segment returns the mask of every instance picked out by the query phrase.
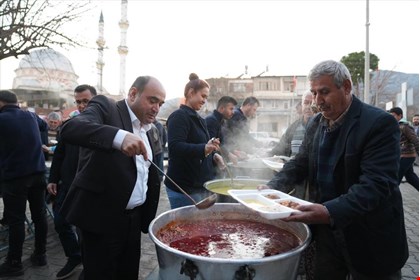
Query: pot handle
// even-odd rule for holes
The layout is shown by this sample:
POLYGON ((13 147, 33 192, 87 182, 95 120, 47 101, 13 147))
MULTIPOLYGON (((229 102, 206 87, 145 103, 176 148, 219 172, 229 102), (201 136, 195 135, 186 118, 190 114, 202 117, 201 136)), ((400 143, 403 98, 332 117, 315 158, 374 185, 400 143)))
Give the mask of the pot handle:
POLYGON ((185 275, 190 277, 190 280, 194 280, 196 277, 198 273, 198 267, 191 261, 187 259, 181 263, 181 264, 180 274, 185 274, 185 275))
POLYGON ((254 279, 256 273, 254 268, 247 266, 249 265, 245 265, 243 266, 242 266, 236 271, 234 276, 234 280, 250 280, 254 279))

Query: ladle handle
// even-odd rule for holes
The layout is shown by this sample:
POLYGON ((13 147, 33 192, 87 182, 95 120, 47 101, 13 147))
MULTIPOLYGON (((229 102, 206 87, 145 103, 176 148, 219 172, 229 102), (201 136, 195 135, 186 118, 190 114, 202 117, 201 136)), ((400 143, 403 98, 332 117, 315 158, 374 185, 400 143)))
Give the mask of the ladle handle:
POLYGON ((173 180, 157 165, 152 161, 149 159, 147 160, 155 167, 168 179, 185 195, 192 201, 195 203, 193 204, 197 204, 193 198, 188 194, 173 180))
POLYGON ((225 168, 231 181, 231 185, 233 185, 233 174, 231 172, 230 168, 228 167, 228 163, 227 158, 228 160, 228 155, 226 155, 226 154, 221 148, 220 150, 220 154, 225 164, 225 168))

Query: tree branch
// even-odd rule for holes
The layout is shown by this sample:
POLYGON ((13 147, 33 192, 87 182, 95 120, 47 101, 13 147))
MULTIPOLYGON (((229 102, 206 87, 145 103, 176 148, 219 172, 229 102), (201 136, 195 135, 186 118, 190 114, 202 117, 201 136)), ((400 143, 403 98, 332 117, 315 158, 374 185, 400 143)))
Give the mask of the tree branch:
POLYGON ((77 40, 61 32, 62 28, 80 18, 91 6, 90 1, 77 1, 70 3, 63 1, 35 0, 0 0, 0 60, 10 57, 18 57, 19 55, 28 54, 30 50, 42 47, 50 47, 54 45, 65 46, 83 46, 77 40))

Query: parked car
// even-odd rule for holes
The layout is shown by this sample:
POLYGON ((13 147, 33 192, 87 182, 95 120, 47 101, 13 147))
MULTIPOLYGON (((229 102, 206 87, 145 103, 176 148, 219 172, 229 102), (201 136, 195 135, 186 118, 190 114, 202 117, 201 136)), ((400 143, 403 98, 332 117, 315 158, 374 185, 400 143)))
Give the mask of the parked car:
POLYGON ((250 135, 257 140, 262 143, 263 143, 264 147, 272 148, 273 147, 278 143, 280 142, 280 140, 279 138, 271 137, 269 133, 267 132, 250 132, 250 135))

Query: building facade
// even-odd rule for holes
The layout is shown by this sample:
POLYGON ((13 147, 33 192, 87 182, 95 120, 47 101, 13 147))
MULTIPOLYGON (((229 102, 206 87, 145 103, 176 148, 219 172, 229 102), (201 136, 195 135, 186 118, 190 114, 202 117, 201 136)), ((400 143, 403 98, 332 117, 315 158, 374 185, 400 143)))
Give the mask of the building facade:
POLYGON ((260 101, 260 107, 258 108, 256 118, 251 121, 251 130, 268 132, 273 137, 280 137, 287 128, 298 116, 296 109, 297 104, 301 103, 301 99, 303 94, 309 87, 306 76, 272 76, 263 74, 254 77, 222 78, 214 78, 206 79, 210 86, 210 95, 206 106, 202 109, 201 114, 206 115, 210 113, 216 108, 218 99, 225 95, 234 97, 237 101, 239 106, 248 96, 254 96, 260 101))

